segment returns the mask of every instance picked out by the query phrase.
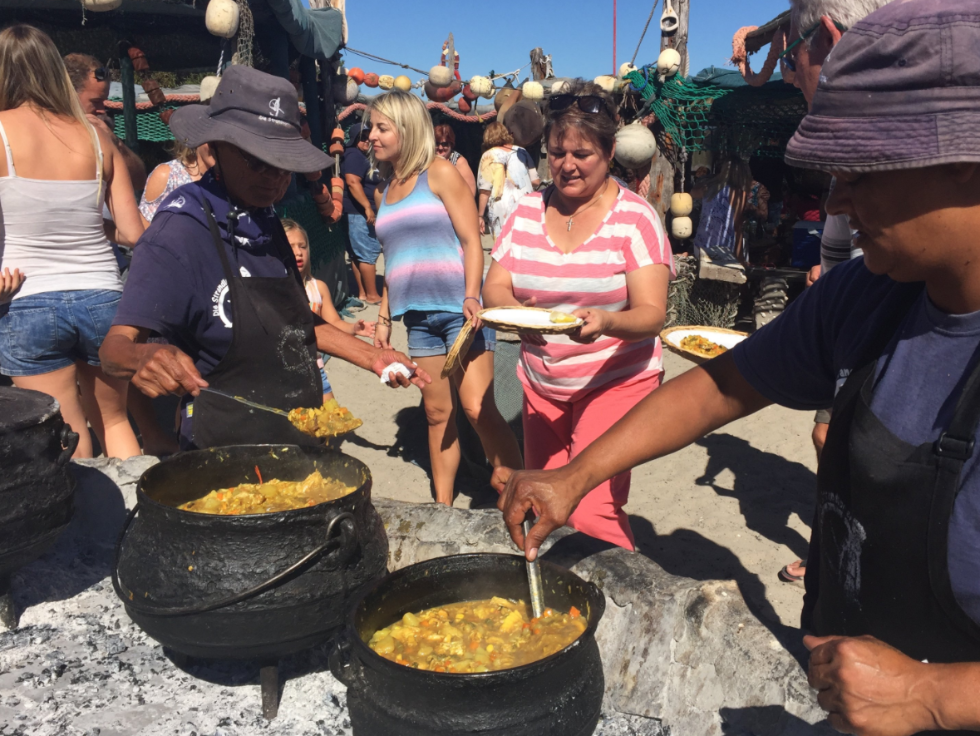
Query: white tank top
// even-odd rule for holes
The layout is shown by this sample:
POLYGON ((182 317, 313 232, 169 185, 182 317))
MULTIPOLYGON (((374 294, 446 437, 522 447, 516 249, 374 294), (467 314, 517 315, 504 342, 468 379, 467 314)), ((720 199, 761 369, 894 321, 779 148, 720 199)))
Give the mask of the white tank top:
POLYGON ((5 148, 8 176, 0 178, 0 269, 19 269, 27 277, 14 299, 46 292, 85 290, 123 290, 117 263, 103 228, 104 183, 102 178, 103 153, 96 137, 97 167, 94 180, 53 181, 17 177, 10 145, 4 129, 0 123, 0 137, 5 148))

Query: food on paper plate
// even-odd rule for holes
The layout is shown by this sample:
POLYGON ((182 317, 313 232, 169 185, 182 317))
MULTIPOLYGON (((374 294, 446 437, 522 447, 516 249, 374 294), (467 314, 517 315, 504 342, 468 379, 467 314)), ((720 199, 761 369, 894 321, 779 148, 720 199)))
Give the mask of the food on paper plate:
POLYGON ((550 320, 552 323, 561 324, 573 323, 578 321, 578 318, 571 314, 553 311, 550 314, 550 320))
MULTIPOLYGON (((278 512, 309 507, 338 499, 351 493, 356 489, 338 480, 326 478, 317 470, 301 481, 283 481, 276 479, 253 484, 245 483, 231 488, 215 490, 201 498, 177 506, 180 510, 217 515, 245 515, 278 512)), ((257 475, 262 479, 256 467, 257 475)))
POLYGON ((347 408, 340 407, 336 399, 331 399, 318 409, 300 408, 294 409, 289 412, 288 419, 299 431, 314 437, 320 438, 337 436, 354 430, 363 425, 362 420, 355 418, 347 408))
POLYGON ((680 347, 684 349, 704 357, 713 358, 727 351, 725 347, 717 344, 699 335, 691 335, 684 338, 680 341, 680 347))
POLYGON ((528 604, 495 597, 490 599, 457 603, 428 609, 418 613, 407 613, 397 622, 374 633, 368 643, 372 650, 393 662, 422 670, 455 673, 470 673, 502 670, 529 664, 562 650, 581 636, 587 628, 587 619, 573 606, 567 614, 548 608, 540 618, 532 618, 528 604))

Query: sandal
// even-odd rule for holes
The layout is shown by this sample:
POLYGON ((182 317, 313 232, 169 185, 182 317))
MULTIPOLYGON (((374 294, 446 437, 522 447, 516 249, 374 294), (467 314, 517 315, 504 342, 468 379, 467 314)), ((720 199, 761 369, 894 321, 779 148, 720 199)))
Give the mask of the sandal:
POLYGON ((790 572, 789 568, 792 566, 799 568, 805 569, 805 563, 798 561, 797 562, 788 564, 781 569, 778 574, 778 577, 781 581, 789 583, 799 583, 804 581, 805 575, 796 575, 790 572))

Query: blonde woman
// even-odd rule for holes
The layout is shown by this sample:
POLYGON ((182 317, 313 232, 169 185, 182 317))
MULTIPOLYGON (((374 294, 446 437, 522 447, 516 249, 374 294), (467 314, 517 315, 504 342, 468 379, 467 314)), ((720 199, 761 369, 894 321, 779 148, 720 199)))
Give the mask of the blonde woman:
POLYGON ((15 386, 49 394, 59 401, 64 420, 81 436, 75 457, 91 457, 94 451, 86 423, 90 423, 107 456, 123 458, 141 453, 126 413, 127 381, 107 377, 100 367, 98 351, 115 315, 122 287, 116 259, 103 230, 103 201, 107 204, 115 222, 119 243, 133 245, 143 232, 130 178, 120 152, 88 123, 56 47, 48 36, 32 26, 17 24, 0 31, 0 133, 5 151, 0 156, 0 229, 4 233, 0 272, 22 273, 23 282, 0 318, 0 372, 13 378, 15 386))
POLYGON ((474 202, 456 168, 449 162, 436 156, 434 129, 428 112, 420 98, 397 90, 376 97, 366 111, 372 155, 385 181, 376 189, 377 214, 376 231, 385 256, 385 281, 375 339, 377 347, 390 347, 392 319, 402 318, 408 331, 408 355, 434 379, 422 391, 428 426, 429 448, 436 502, 452 505, 454 481, 461 456, 455 425, 454 386, 466 416, 478 434, 488 458, 495 467, 522 460, 516 439, 493 402, 493 338, 477 321, 483 272, 483 261, 474 202), (478 331, 460 369, 448 378, 440 378, 446 355, 468 319, 478 331))
POLYGON ((525 149, 515 145, 513 136, 503 124, 495 121, 489 124, 484 132, 483 147, 484 152, 479 163, 477 185, 479 192, 479 222, 481 234, 485 231, 485 215, 489 215, 490 229, 495 240, 500 234, 504 225, 515 210, 520 199, 540 185, 540 179, 533 161, 525 149))
POLYGON ((139 210, 144 223, 148 227, 161 203, 172 191, 185 184, 197 181, 214 165, 214 158, 207 143, 193 149, 174 139, 171 148, 175 158, 156 167, 149 176, 139 204, 139 210))

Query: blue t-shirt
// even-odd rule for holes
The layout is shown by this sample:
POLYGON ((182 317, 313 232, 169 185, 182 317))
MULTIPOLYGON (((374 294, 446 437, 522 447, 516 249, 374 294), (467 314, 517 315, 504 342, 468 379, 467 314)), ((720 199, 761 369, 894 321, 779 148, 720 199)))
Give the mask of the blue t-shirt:
MULTIPOLYGON (((835 267, 802 295, 781 316, 731 351, 739 371, 756 390, 776 403, 795 409, 817 409, 829 406, 851 371, 857 369, 866 347, 911 290, 922 290, 922 284, 900 284, 884 276, 875 276, 866 269, 862 257, 835 267)), ((936 440, 949 422, 964 384, 977 361, 980 342, 980 312, 953 316, 936 309, 923 290, 877 364, 871 411, 896 437, 913 446, 936 440)), ((966 462, 949 527, 948 562, 953 592, 962 609, 975 621, 980 624, 980 465, 976 454, 966 462)))
POLYGON ((189 355, 204 378, 215 367, 230 347, 232 336, 232 312, 227 282, 207 224, 201 200, 206 196, 212 207, 232 268, 238 268, 242 276, 267 277, 287 277, 288 272, 270 237, 276 218, 272 208, 244 213, 235 229, 237 248, 231 247, 227 219, 230 206, 223 186, 209 174, 197 182, 179 187, 162 202, 150 226, 137 243, 128 277, 114 321, 118 325, 128 325, 152 330, 189 355))
MULTIPOLYGON (((377 187, 381 180, 380 173, 376 170, 370 173, 370 164, 366 155, 354 146, 345 149, 341 164, 341 172, 343 176, 350 174, 360 177, 363 190, 372 208, 376 209, 374 199, 377 187)), ((358 214, 365 217, 365 209, 350 194, 349 186, 345 183, 343 201, 343 213, 348 214, 358 214)))

